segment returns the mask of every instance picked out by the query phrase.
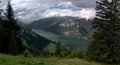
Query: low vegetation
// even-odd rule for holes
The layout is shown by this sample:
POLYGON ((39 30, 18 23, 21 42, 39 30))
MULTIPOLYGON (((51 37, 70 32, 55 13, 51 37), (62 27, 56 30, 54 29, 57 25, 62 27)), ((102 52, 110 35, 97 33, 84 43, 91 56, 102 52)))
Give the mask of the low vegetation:
POLYGON ((51 57, 53 58, 47 58, 35 57, 31 57, 17 56, 13 56, 2 54, 0 54, 0 65, 103 65, 98 63, 92 62, 88 62, 84 60, 76 59, 62 59, 51 57))

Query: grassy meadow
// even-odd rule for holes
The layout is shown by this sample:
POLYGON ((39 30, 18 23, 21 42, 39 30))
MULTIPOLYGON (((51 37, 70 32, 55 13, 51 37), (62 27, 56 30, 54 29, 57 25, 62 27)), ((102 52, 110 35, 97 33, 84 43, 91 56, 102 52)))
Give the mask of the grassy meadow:
POLYGON ((84 60, 76 59, 65 59, 51 58, 47 58, 33 57, 27 57, 27 58, 23 56, 13 56, 2 54, 0 54, 0 65, 103 65, 98 63, 92 62, 88 62, 84 60))

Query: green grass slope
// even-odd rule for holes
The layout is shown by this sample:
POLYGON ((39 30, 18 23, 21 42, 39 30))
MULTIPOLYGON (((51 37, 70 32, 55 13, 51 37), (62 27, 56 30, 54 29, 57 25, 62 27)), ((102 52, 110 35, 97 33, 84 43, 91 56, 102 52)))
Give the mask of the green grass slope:
POLYGON ((0 65, 101 65, 103 64, 94 63, 96 62, 91 62, 91 63, 84 60, 76 59, 64 59, 50 58, 46 58, 34 57, 28 58, 21 56, 12 56, 8 55, 0 54, 0 65))

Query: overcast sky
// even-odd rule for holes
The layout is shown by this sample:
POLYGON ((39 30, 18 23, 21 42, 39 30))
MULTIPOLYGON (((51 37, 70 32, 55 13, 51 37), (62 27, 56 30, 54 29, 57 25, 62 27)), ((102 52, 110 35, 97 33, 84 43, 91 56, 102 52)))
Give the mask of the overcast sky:
MULTIPOLYGON (((17 19, 18 19, 25 22, 26 23, 30 23, 32 21, 42 18, 53 16, 71 16, 85 18, 87 19, 92 18, 95 16, 95 11, 94 9, 96 4, 96 0, 12 0, 12 6, 15 12, 17 19)), ((3 9, 7 6, 5 6, 5 3, 6 5, 8 0, 2 0, 2 4, 1 5, 3 9)))

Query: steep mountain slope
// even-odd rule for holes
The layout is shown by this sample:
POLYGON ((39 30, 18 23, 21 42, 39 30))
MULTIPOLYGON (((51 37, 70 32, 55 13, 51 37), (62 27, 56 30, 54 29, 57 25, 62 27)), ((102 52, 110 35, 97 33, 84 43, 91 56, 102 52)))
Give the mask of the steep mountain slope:
POLYGON ((27 28, 32 29, 40 29, 51 32, 56 34, 68 36, 80 38, 82 38, 86 39, 90 37, 91 35, 92 30, 91 25, 92 20, 81 19, 73 17, 52 17, 50 18, 46 18, 35 21, 28 25, 27 24, 27 28))
POLYGON ((31 47, 38 50, 41 50, 45 47, 50 43, 52 43, 52 41, 48 39, 37 34, 31 31, 23 29, 23 31, 22 29, 20 34, 24 43, 27 47, 31 48, 31 47))

